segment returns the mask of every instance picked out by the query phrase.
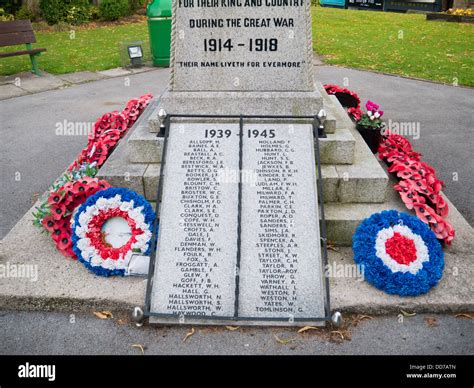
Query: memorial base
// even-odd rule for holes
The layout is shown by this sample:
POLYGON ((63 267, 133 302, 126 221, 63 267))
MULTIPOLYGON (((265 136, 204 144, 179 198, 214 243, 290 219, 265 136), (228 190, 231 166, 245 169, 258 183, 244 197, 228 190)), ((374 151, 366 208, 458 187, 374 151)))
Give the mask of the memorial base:
POLYGON ((150 120, 150 132, 159 132, 159 122, 157 116, 159 110, 163 108, 166 112, 171 114, 204 115, 271 115, 294 116, 315 116, 323 106, 323 100, 320 92, 315 85, 315 90, 308 92, 213 92, 194 92, 172 91, 166 90, 159 99, 159 106, 152 114, 150 120))
MULTIPOLYGON (((284 327, 306 327, 304 326, 320 327, 324 326, 329 319, 315 321, 314 319, 302 320, 258 320, 253 319, 249 320, 234 319, 230 318, 225 320, 213 320, 212 318, 206 319, 187 317, 181 324, 190 325, 208 325, 223 326, 221 325, 230 326, 262 326, 269 327, 267 326, 284 327)), ((149 316, 148 321, 149 324, 166 325, 174 325, 179 323, 179 317, 167 318, 153 316, 149 316)))
MULTIPOLYGON (((393 208, 393 204, 386 200, 386 196, 389 183, 387 174, 365 143, 344 109, 338 102, 336 97, 327 95, 319 84, 319 91, 322 96, 328 118, 325 123, 327 138, 320 138, 322 169, 322 175, 324 182, 324 196, 329 240, 338 245, 350 245, 354 231, 361 220, 375 212, 393 208)), ((114 186, 128 188, 142 194, 150 201, 156 201, 156 188, 159 182, 162 152, 163 138, 156 137, 156 133, 151 133, 152 119, 158 112, 159 99, 153 100, 134 126, 108 159, 99 171, 99 176, 107 180, 114 186)), ((197 121, 196 117, 190 120, 197 121)))

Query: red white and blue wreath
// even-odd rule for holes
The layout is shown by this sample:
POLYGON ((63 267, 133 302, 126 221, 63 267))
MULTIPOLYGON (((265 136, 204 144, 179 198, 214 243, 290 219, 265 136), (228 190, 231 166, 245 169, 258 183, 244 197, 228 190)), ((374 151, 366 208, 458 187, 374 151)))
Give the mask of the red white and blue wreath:
POLYGON ((127 267, 133 254, 149 255, 155 214, 149 202, 140 195, 130 190, 121 188, 111 188, 98 192, 87 199, 80 207, 72 219, 72 235, 73 249, 80 262, 93 272, 100 276, 124 275, 127 267))
POLYGON ((403 296, 414 296, 426 293, 439 282, 442 276, 444 265, 444 254, 441 246, 436 237, 426 224, 413 216, 393 210, 388 210, 373 215, 362 222, 357 229, 353 237, 354 261, 361 266, 365 279, 376 287, 390 294, 397 294, 403 296))

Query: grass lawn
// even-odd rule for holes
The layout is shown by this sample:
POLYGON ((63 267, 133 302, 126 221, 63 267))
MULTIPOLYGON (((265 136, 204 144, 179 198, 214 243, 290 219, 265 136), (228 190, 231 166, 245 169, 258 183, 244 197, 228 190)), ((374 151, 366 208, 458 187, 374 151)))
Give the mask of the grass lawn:
MULTIPOLYGON (((37 43, 33 46, 47 48, 47 52, 42 54, 37 58, 41 70, 55 74, 60 74, 88 70, 92 71, 108 69, 121 66, 120 43, 144 40, 148 41, 144 45, 144 55, 149 51, 148 36, 148 31, 146 22, 111 26, 91 29, 81 28, 75 29, 75 39, 71 39, 70 31, 60 32, 36 32, 37 43)), ((8 75, 31 70, 31 64, 28 55, 0 59, 0 75, 8 75)), ((14 47, 0 48, 1 51, 15 51, 14 47)), ((23 50, 25 45, 16 47, 23 50)))
MULTIPOLYGON (((474 86, 474 25, 442 22, 427 22, 422 14, 403 14, 383 12, 353 11, 318 7, 313 9, 313 27, 314 47, 317 53, 323 55, 327 63, 363 69, 375 70, 399 75, 416 77, 448 83, 457 82, 461 85, 474 86)), ((55 74, 86 70, 102 70, 123 65, 118 50, 120 42, 139 40, 148 41, 148 35, 146 22, 89 29, 78 28, 75 32, 75 39, 70 39, 70 32, 37 32, 38 43, 34 47, 46 47, 49 51, 39 57, 40 68, 55 74)), ((0 76, 31 70, 28 56, 17 57, 0 59, 0 76)), ((0 49, 4 51, 14 50, 13 46, 0 49)), ((146 42, 144 49, 149 49, 146 42)))
POLYGON ((403 14, 384 12, 342 10, 327 8, 313 8, 313 39, 316 52, 323 55, 326 63, 335 64, 356 68, 380 71, 399 75, 415 77, 447 83, 457 82, 461 85, 474 86, 474 25, 449 22, 426 21, 423 14, 403 14))

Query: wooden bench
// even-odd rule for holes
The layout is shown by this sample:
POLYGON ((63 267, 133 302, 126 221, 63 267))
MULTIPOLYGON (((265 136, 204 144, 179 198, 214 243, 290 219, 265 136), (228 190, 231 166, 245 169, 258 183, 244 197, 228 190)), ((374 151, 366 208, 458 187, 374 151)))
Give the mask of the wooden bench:
POLYGON ((36 57, 41 53, 47 50, 44 48, 33 48, 31 43, 36 43, 36 40, 30 20, 18 20, 14 21, 0 22, 0 47, 13 46, 15 45, 26 44, 26 50, 10 52, 4 52, 0 53, 0 58, 10 57, 24 55, 29 55, 32 65, 32 72, 37 75, 41 75, 38 66, 36 57))

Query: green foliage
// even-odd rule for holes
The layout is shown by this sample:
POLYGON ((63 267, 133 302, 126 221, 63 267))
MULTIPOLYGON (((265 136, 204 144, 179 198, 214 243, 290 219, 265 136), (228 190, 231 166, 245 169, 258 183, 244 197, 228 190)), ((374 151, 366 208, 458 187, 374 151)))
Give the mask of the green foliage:
MULTIPOLYGON (((98 168, 92 167, 88 164, 84 164, 83 168, 73 170, 72 172, 66 172, 56 180, 50 188, 48 192, 58 191, 62 186, 68 182, 76 181, 85 176, 90 177, 95 177, 98 172, 98 168)), ((33 221, 33 225, 39 228, 43 228, 42 221, 46 216, 51 215, 51 211, 47 196, 41 198, 42 202, 39 206, 35 207, 36 211, 32 213, 34 219, 33 221)), ((59 192, 63 193, 64 191, 59 192)))
POLYGON ((89 22, 92 18, 91 7, 88 5, 76 5, 78 6, 73 6, 68 9, 66 13, 66 22, 73 25, 77 25, 89 22))
POLYGON ((2 8, 0 8, 0 22, 3 21, 9 21, 14 20, 14 19, 13 15, 8 13, 2 8))
POLYGON ((102 19, 109 21, 117 20, 122 17, 128 15, 131 11, 130 4, 128 0, 102 0, 99 6, 100 15, 102 19))
POLYGON ((40 0, 40 7, 43 18, 51 25, 61 22, 66 22, 72 24, 81 24, 90 20, 92 16, 91 13, 91 6, 89 0, 40 0))
POLYGON ((143 7, 146 1, 147 0, 129 0, 130 8, 131 12, 134 12, 143 7))
POLYGON ((0 14, 0 18, 1 18, 2 10, 3 14, 7 14, 14 15, 20 9, 22 2, 21 0, 0 0, 0 10, 1 8, 0 14))
POLYGON ((29 20, 34 21, 36 20, 36 16, 33 11, 32 11, 28 8, 26 4, 25 4, 16 12, 15 17, 16 20, 29 20))
POLYGON ((96 20, 100 18, 100 12, 99 7, 95 6, 91 6, 90 10, 91 20, 96 20))
POLYGON ((66 12, 65 5, 63 1, 59 0, 40 0, 40 7, 43 18, 50 24, 52 25, 65 20, 66 12))
POLYGON ((380 118, 379 118, 372 120, 370 118, 367 114, 363 114, 361 118, 357 123, 357 124, 365 127, 368 128, 376 130, 382 128, 383 124, 384 124, 380 118))

